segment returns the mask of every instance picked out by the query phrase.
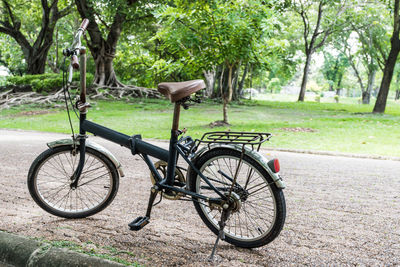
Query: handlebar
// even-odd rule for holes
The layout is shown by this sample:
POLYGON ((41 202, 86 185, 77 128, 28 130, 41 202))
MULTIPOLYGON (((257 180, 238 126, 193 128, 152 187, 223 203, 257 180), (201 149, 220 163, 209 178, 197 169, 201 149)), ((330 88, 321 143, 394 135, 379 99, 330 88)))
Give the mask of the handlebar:
POLYGON ((89 23, 89 21, 86 17, 82 22, 80 26, 80 30, 81 28, 83 32, 85 31, 89 23))
MULTIPOLYGON (((79 63, 78 59, 79 51, 81 47, 81 37, 87 28, 89 24, 89 21, 86 17, 82 22, 79 29, 78 30, 75 35, 74 38, 71 49, 68 50, 71 51, 72 51, 71 58, 71 64, 72 68, 77 69, 79 69, 79 63)), ((69 81, 67 82, 72 82, 72 78, 67 80, 69 81)), ((70 73, 69 78, 70 77, 72 77, 71 73, 70 73)), ((71 67, 69 71, 72 72, 71 67)))
POLYGON ((72 55, 71 60, 71 64, 74 69, 79 69, 79 64, 78 57, 76 55, 72 55))

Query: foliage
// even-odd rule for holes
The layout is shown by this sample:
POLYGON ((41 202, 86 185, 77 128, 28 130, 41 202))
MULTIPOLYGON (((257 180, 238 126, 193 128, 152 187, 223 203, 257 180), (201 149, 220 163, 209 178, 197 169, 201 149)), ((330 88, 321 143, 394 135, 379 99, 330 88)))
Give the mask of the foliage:
POLYGON ((310 81, 307 86, 307 91, 313 92, 318 95, 321 93, 322 89, 317 83, 317 82, 314 81, 310 81))
POLYGON ((335 95, 334 98, 335 102, 338 103, 339 103, 339 95, 335 95))
MULTIPOLYGON (((7 67, 14 76, 28 73, 29 46, 43 49, 31 59, 39 56, 46 66, 45 72, 59 72, 63 49, 69 46, 83 16, 89 16, 92 23, 89 27, 83 44, 98 56, 95 61, 88 52, 88 72, 95 74, 101 67, 97 66, 101 60, 108 67, 107 60, 114 61, 115 80, 144 87, 155 87, 161 81, 179 81, 203 78, 205 72, 211 72, 213 79, 213 97, 222 97, 225 105, 232 99, 236 99, 246 87, 276 92, 286 85, 297 85, 295 79, 302 71, 299 65, 307 57, 307 53, 321 52, 324 56, 323 67, 318 69, 310 64, 310 79, 325 87, 330 85, 331 89, 346 88, 353 93, 359 83, 362 90, 355 95, 374 95, 390 51, 393 29, 394 1, 363 1, 267 0, 233 1, 211 0, 190 1, 178 0, 168 1, 108 0, 45 0, 41 1, 3 0, 0 7, 0 64, 7 67), (60 13, 57 20, 46 24, 43 15, 58 13, 46 13, 44 3, 56 8, 60 13), (22 45, 23 38, 16 38, 4 31, 5 27, 26 37, 27 44, 22 45), (48 27, 46 33, 51 41, 45 42, 41 35, 44 24, 48 27), (47 57, 42 57, 43 53, 48 53, 47 57), (92 33, 98 30, 98 35, 92 33)), ((44 81, 40 79, 31 82, 38 91, 58 86, 59 80, 44 81)), ((396 78, 400 70, 398 66, 393 70, 396 78)), ((393 82, 390 90, 395 90, 399 87, 393 82)))
POLYGON ((23 52, 15 41, 10 36, 6 35, 0 35, 0 64, 8 68, 11 74, 16 75, 22 75, 26 73, 26 63, 23 57, 23 52))
POLYGON ((349 66, 348 58, 342 53, 340 53, 337 55, 333 55, 329 52, 325 52, 324 55, 324 64, 321 70, 325 78, 328 82, 330 86, 331 90, 335 90, 338 88, 340 88, 344 73, 349 66))
POLYGON ((276 93, 279 93, 281 89, 281 83, 279 79, 280 78, 273 78, 269 81, 268 86, 268 91, 276 93))
MULTIPOLYGON (((225 1, 219 0, 190 2, 181 0, 176 0, 173 5, 160 10, 156 15, 161 21, 163 26, 158 32, 156 38, 161 41, 161 49, 168 52, 173 56, 171 61, 162 61, 161 68, 168 64, 168 69, 178 71, 182 70, 184 66, 191 66, 191 73, 200 73, 203 69, 207 70, 221 65, 225 76, 226 86, 221 87, 221 93, 224 103, 224 123, 228 123, 226 105, 231 101, 233 94, 233 74, 242 62, 256 62, 260 64, 268 64, 267 56, 274 51, 281 52, 285 46, 285 42, 273 38, 275 23, 275 11, 267 5, 265 1, 225 1)), ((272 4, 277 1, 271 1, 267 4, 272 4)))
POLYGON ((0 8, 0 33, 7 35, 13 38, 20 47, 24 57, 26 65, 26 72, 30 74, 40 74, 44 73, 46 64, 47 56, 53 42, 53 34, 58 20, 69 14, 71 10, 71 4, 69 0, 49 0, 33 1, 15 0, 11 1, 7 0, 2 0, 0 8))

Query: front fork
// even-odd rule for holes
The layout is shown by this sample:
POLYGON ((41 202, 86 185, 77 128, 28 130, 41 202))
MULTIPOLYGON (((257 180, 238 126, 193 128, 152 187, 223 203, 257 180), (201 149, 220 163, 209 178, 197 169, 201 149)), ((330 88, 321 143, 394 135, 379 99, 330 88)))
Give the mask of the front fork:
MULTIPOLYGON (((71 186, 70 184, 71 189, 77 188, 79 180, 81 176, 85 161, 85 157, 86 147, 85 143, 86 139, 86 132, 82 126, 83 123, 86 119, 86 115, 87 109, 90 105, 86 101, 86 50, 83 46, 79 50, 80 60, 80 64, 77 65, 80 70, 80 98, 78 104, 77 102, 78 109, 80 113, 80 130, 78 138, 79 142, 79 147, 80 159, 77 168, 71 178, 71 186)), ((68 80, 71 81, 72 77, 68 80)))
POLYGON ((78 136, 79 144, 79 151, 80 157, 78 165, 74 173, 71 177, 71 182, 72 180, 70 187, 73 189, 77 188, 79 180, 81 176, 83 169, 85 161, 86 146, 85 141, 86 143, 86 133, 83 129, 82 127, 82 123, 86 118, 86 114, 81 113, 80 116, 80 132, 78 136))

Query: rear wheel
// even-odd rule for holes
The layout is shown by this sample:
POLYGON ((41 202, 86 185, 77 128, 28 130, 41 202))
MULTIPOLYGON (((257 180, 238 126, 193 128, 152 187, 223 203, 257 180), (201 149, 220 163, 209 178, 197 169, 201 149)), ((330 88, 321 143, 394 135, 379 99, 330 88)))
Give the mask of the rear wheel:
MULTIPOLYGON (((243 156, 242 162, 239 167, 241 153, 233 149, 217 148, 207 152, 198 159, 195 164, 202 174, 207 177, 214 186, 223 194, 228 195, 237 169, 239 168, 236 182, 231 195, 231 199, 236 202, 224 229, 226 241, 236 246, 249 248, 260 247, 274 240, 279 234, 283 227, 286 214, 285 200, 282 190, 276 187, 272 179, 262 166, 253 159, 246 155, 243 156)), ((206 225, 217 235, 220 228, 218 222, 221 216, 221 209, 210 207, 209 203, 203 200, 194 199, 193 202, 198 213, 206 225)), ((213 198, 220 197, 200 177, 193 169, 190 174, 190 187, 192 191, 213 198)))
POLYGON ((78 184, 76 188, 70 186, 72 182, 71 178, 78 165, 80 156, 78 148, 78 153, 73 153, 72 146, 59 146, 61 147, 51 148, 40 154, 32 164, 28 176, 28 187, 31 195, 34 200, 41 208, 54 215, 66 218, 83 218, 98 213, 109 205, 114 198, 117 192, 119 184, 119 178, 118 173, 113 163, 105 156, 97 151, 87 147, 85 157, 85 164, 78 184))

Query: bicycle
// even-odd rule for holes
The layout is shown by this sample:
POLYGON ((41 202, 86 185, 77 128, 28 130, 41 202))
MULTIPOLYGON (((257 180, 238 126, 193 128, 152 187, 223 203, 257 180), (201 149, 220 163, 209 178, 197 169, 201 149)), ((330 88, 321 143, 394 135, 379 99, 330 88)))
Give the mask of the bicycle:
POLYGON ((49 148, 37 157, 31 165, 28 176, 28 187, 33 200, 46 211, 54 215, 66 218, 84 218, 95 214, 106 208, 113 200, 118 190, 120 176, 124 176, 120 162, 113 154, 103 147, 88 140, 87 132, 106 139, 131 150, 132 155, 140 155, 150 170, 152 183, 146 214, 133 220, 129 225, 130 230, 138 231, 148 224, 156 197, 160 192, 160 201, 164 198, 170 200, 188 200, 192 201, 199 216, 206 225, 217 237, 210 257, 212 260, 219 240, 222 239, 238 247, 251 248, 263 246, 274 240, 282 230, 286 214, 286 208, 283 190, 285 186, 279 173, 280 168, 278 159, 268 160, 258 152, 262 144, 271 138, 271 133, 235 132, 208 132, 200 139, 193 140, 190 136, 184 136, 185 130, 178 130, 181 105, 186 110, 194 100, 189 96, 205 88, 204 80, 198 80, 175 83, 160 83, 157 89, 174 103, 174 111, 169 150, 164 149, 143 141, 140 135, 129 136, 87 120, 87 112, 90 105, 86 101, 86 49, 81 46, 81 37, 90 22, 85 18, 75 36, 71 49, 64 50, 64 65, 66 58, 71 57, 65 89, 65 99, 73 138, 58 140, 47 144, 49 148), (72 73, 74 69, 80 69, 80 95, 75 106, 79 113, 79 134, 74 134, 68 107, 67 93, 72 106, 72 102, 68 88, 72 81, 72 73), (178 165, 179 156, 188 164, 187 168, 178 165), (148 156, 161 160, 154 164, 148 156))

